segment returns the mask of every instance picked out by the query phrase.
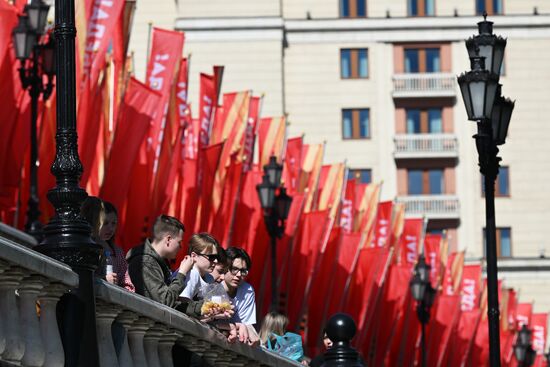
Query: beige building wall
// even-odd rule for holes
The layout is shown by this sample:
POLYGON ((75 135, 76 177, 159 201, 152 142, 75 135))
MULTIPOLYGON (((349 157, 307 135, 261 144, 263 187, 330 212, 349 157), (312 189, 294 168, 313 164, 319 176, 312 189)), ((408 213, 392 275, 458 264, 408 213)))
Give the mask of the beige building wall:
POLYGON ((226 0, 178 0, 178 16, 182 18, 204 18, 227 17, 277 17, 281 16, 281 0, 234 0, 230 1, 226 0))

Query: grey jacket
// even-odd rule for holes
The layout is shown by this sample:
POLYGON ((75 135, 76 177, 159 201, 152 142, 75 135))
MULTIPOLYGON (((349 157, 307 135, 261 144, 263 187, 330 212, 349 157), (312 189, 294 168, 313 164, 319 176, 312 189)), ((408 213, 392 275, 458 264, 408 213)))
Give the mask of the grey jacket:
POLYGON ((166 261, 158 255, 151 245, 150 241, 147 239, 144 244, 131 249, 128 253, 126 257, 128 264, 128 270, 131 280, 135 287, 135 291, 139 294, 173 308, 176 308, 180 302, 178 298, 185 286, 185 275, 177 272, 174 278, 166 261))

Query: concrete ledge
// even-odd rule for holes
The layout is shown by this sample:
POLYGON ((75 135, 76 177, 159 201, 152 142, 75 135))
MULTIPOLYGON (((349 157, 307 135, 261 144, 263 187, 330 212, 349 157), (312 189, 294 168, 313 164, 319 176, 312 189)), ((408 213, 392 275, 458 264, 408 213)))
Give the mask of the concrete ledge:
POLYGON ((0 237, 7 238, 19 244, 28 248, 32 248, 38 244, 35 238, 22 231, 18 230, 15 228, 0 222, 0 237))
POLYGON ((139 295, 129 292, 122 288, 110 284, 102 280, 97 280, 96 285, 96 297, 105 302, 117 305, 124 309, 131 311, 196 338, 196 339, 203 340, 211 344, 258 362, 258 365, 279 366, 300 366, 300 364, 264 350, 258 347, 253 347, 240 343, 229 344, 222 334, 215 329, 178 311, 139 295))
POLYGON ((67 265, 37 252, 11 240, 11 239, 3 237, 3 233, 0 237, 0 259, 12 265, 15 265, 30 270, 30 272, 45 276, 50 279, 72 287, 78 286, 78 275, 67 265))

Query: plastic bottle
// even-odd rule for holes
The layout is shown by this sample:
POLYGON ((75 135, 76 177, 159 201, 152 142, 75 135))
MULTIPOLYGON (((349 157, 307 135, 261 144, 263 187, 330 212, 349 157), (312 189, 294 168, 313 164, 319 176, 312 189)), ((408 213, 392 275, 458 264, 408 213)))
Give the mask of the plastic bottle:
POLYGON ((106 263, 106 275, 114 273, 113 272, 113 260, 111 256, 111 252, 108 250, 105 251, 106 263))

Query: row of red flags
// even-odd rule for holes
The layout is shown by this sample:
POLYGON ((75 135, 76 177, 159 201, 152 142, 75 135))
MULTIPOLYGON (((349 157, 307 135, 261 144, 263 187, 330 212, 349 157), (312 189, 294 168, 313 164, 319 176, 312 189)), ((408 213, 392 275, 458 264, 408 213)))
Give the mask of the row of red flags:
MULTIPOLYGON (((288 315, 291 328, 302 330, 309 355, 320 352, 323 325, 330 315, 341 310, 350 314, 359 326, 354 342, 369 365, 410 366, 419 364, 420 325, 415 314, 415 302, 409 293, 409 282, 421 248, 430 264, 432 285, 438 290, 427 331, 427 358, 430 366, 482 366, 488 363, 487 301, 480 264, 464 264, 464 252, 450 252, 445 236, 428 234, 422 244, 423 220, 405 218, 403 205, 379 201, 380 185, 348 180, 345 164, 323 164, 325 145, 304 143, 303 137, 288 138, 285 117, 261 117, 261 98, 249 91, 221 94, 223 67, 214 67, 212 74, 200 74, 198 110, 191 114, 188 87, 190 60, 183 57, 184 33, 154 28, 145 83, 131 76, 131 59, 126 57, 132 8, 121 2, 90 0, 77 7, 77 26, 79 30, 77 79, 79 152, 84 168, 81 184, 90 193, 113 203, 119 210, 118 242, 127 250, 148 236, 153 219, 162 212, 178 217, 185 223, 187 236, 198 231, 209 231, 224 245, 242 246, 251 256, 254 264, 249 280, 257 290, 259 311, 266 314, 270 300, 268 237, 255 187, 261 180, 263 166, 273 154, 283 166, 283 181, 293 199, 284 235, 277 244, 277 274, 282 310, 288 315)), ((6 102, 0 105, 3 122, 0 127, 0 220, 18 227, 23 225, 29 188, 29 98, 19 83, 11 38, 20 8, 0 0, 0 93, 6 102)), ((517 330, 523 324, 531 325, 538 366, 546 365, 542 358, 547 332, 547 314, 532 313, 532 305, 519 303, 515 290, 500 287, 502 365, 517 366, 512 352, 517 330)), ((41 101, 39 123, 39 198, 44 223, 54 214, 45 194, 55 183, 48 169, 55 156, 55 92, 49 101, 41 101)))

